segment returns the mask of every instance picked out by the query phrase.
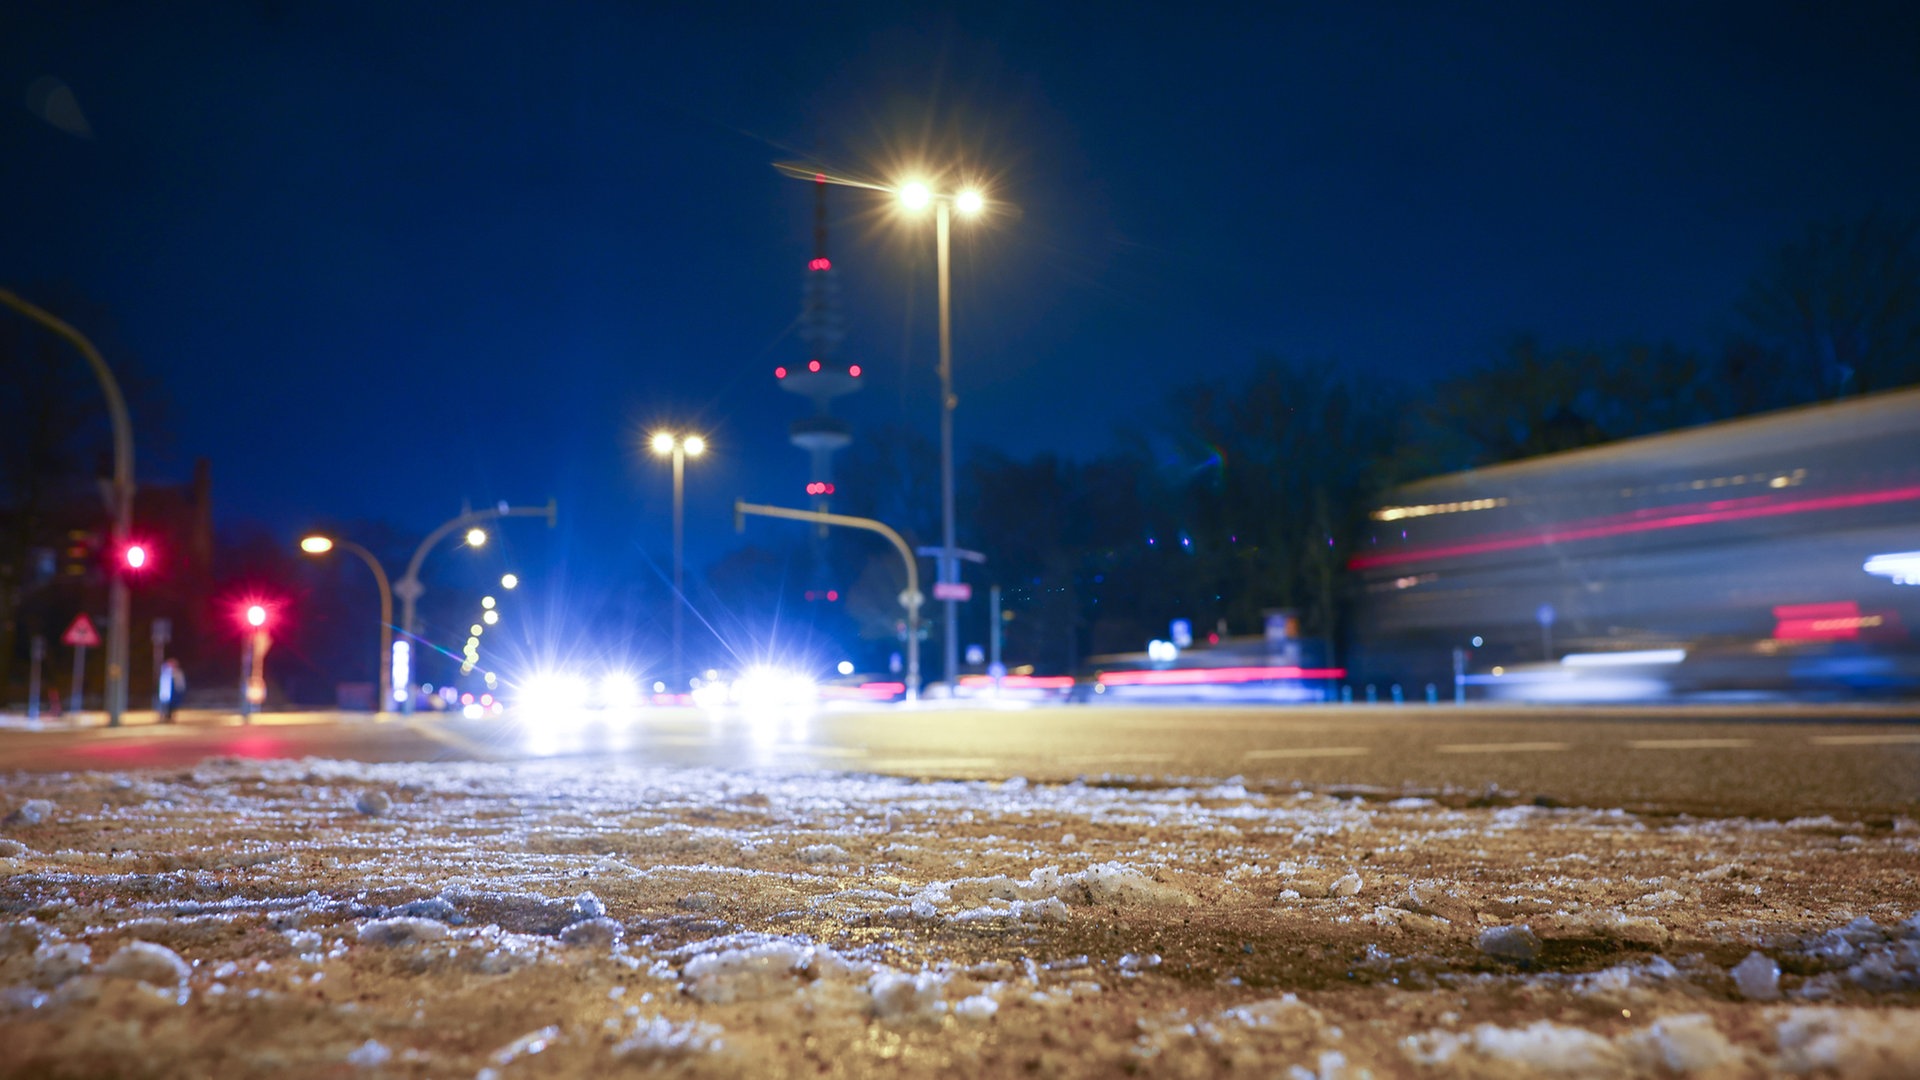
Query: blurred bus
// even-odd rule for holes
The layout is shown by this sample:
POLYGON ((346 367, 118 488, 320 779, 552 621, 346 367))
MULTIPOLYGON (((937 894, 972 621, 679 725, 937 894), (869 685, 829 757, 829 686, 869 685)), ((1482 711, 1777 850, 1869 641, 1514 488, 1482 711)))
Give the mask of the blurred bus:
POLYGON ((1372 513, 1362 552, 1349 563, 1363 586, 1352 657, 1355 682, 1458 685, 1469 698, 1578 701, 1905 695, 1920 693, 1920 439, 1920 389, 1812 406, 1429 479, 1397 489, 1372 513))

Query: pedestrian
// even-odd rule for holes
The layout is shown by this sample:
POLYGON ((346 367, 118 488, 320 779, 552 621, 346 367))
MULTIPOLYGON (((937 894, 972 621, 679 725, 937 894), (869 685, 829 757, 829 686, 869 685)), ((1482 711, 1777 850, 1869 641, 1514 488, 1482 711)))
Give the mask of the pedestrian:
POLYGON ((161 723, 173 723, 175 710, 186 689, 186 680, 178 661, 170 657, 162 663, 158 681, 158 703, 161 723))

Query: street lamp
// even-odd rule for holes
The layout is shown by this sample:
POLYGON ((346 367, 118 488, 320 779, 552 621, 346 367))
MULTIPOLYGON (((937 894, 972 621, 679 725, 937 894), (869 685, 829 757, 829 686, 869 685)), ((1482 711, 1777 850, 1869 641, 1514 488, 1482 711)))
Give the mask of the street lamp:
MULTIPOLYGON (((939 375, 941 386, 942 545, 938 560, 937 580, 944 585, 958 582, 957 563, 953 437, 953 413, 958 401, 952 390, 950 276, 950 224, 954 209, 966 216, 976 215, 985 208, 985 196, 973 188, 951 193, 933 191, 923 182, 909 181, 895 190, 902 208, 914 213, 931 204, 935 211, 939 322, 939 375)), ((944 598, 943 666, 950 693, 957 683, 959 669, 957 602, 950 594, 944 598)))
POLYGON ((671 674, 676 683, 682 674, 684 585, 684 472, 686 456, 699 457, 707 447, 704 438, 698 435, 685 435, 662 431, 651 436, 649 444, 654 454, 662 456, 671 455, 673 466, 673 562, 674 582, 672 667, 671 674))
MULTIPOLYGON (((457 530, 468 529, 466 543, 477 548, 486 542, 485 530, 475 527, 482 522, 510 517, 545 517, 551 529, 557 522, 557 503, 551 499, 544 507, 511 507, 503 502, 498 507, 464 513, 446 521, 427 536, 415 550, 401 579, 392 588, 402 600, 401 630, 409 637, 417 636, 416 603, 425 590, 418 575, 425 557, 438 542, 457 530)), ((404 678, 396 679, 392 694, 401 702, 403 713, 410 715, 414 712, 415 671, 411 659, 411 645, 405 650, 396 649, 395 667, 400 667, 403 652, 405 657, 404 678)))
MULTIPOLYGON (((82 354, 100 385, 107 402, 113 430, 113 475, 107 497, 113 514, 111 537, 114 550, 126 550, 131 538, 135 486, 133 437, 129 414, 118 381, 90 340, 66 322, 6 289, 0 288, 0 302, 58 335, 82 354)), ((116 566, 109 579, 109 619, 107 631, 105 692, 109 726, 120 727, 128 696, 130 592, 123 570, 116 566)))
POLYGON ((378 687, 375 708, 376 716, 391 709, 393 699, 391 678, 392 628, 392 589, 384 568, 370 551, 357 543, 316 534, 303 538, 300 544, 302 550, 313 555, 325 554, 337 547, 355 554, 365 562, 375 578, 380 597, 379 652, 376 666, 378 687))

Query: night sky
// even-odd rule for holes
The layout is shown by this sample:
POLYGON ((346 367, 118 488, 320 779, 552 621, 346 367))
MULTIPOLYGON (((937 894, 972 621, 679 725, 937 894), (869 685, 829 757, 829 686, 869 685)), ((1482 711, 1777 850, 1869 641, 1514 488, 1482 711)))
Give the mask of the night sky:
MULTIPOLYGON (((1769 251, 1816 219, 1917 207, 1920 25, 1913 5, 1755 4, 1291 5, 756 5, 663 16, 646 3, 113 3, 13 0, 0 17, 0 279, 20 289, 71 287, 112 317, 100 335, 162 383, 173 440, 142 462, 149 476, 180 477, 193 456, 211 457, 222 522, 261 524, 290 536, 316 518, 380 520, 417 533, 472 502, 561 500, 562 529, 514 526, 521 541, 583 568, 665 550, 669 473, 639 448, 655 423, 694 424, 717 449, 691 471, 689 516, 696 562, 730 546, 733 497, 801 504, 806 462, 784 439, 803 402, 776 389, 772 368, 804 359, 793 331, 810 239, 811 190, 770 167, 800 157, 882 177, 914 159, 953 163, 1018 209, 961 231, 955 262, 960 444, 1095 454, 1119 424, 1149 422, 1161 391, 1201 375, 1228 375, 1264 352, 1415 380, 1489 361, 1520 331, 1570 345, 1660 338, 1708 348, 1732 329, 1731 303, 1769 251), (47 76, 68 85, 92 133, 79 138, 46 119, 47 76)), ((902 231, 868 192, 835 190, 833 254, 846 290, 847 358, 867 368, 869 387, 846 411, 857 425, 935 422, 931 230, 902 231)))

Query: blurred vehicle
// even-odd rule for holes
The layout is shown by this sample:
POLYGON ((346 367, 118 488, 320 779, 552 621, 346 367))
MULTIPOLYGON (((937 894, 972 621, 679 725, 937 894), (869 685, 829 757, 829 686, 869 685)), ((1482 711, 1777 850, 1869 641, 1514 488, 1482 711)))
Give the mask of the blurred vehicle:
POLYGON ((1367 548, 1349 563, 1363 582, 1352 656, 1355 682, 1460 685, 1475 696, 1532 700, 1637 700, 1671 698, 1892 695, 1920 692, 1920 652, 1911 633, 1920 618, 1920 392, 1910 390, 1803 408, 1430 479, 1398 489, 1373 514, 1367 548))

